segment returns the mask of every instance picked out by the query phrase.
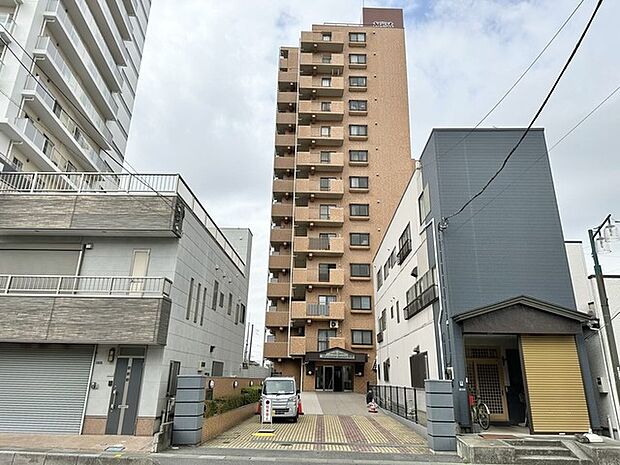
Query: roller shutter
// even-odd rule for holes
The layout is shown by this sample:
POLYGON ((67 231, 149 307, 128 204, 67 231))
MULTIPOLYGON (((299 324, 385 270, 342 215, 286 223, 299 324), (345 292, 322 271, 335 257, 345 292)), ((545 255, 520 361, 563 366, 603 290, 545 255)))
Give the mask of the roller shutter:
POLYGON ((60 345, 0 344, 0 432, 23 432, 80 434, 85 403, 88 390, 94 350, 94 346, 60 345))
POLYGON ((589 417, 576 345, 574 336, 521 336, 521 345, 533 433, 567 433, 588 432, 590 425, 589 417))

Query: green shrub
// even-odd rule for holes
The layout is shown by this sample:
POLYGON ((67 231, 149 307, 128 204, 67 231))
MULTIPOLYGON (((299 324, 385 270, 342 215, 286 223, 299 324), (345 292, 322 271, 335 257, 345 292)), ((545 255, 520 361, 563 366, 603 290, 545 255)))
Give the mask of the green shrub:
POLYGON ((241 389, 240 395, 230 397, 211 400, 205 400, 205 408, 204 417, 207 418, 227 412, 246 405, 258 402, 260 400, 261 390, 260 386, 256 387, 249 387, 241 389))

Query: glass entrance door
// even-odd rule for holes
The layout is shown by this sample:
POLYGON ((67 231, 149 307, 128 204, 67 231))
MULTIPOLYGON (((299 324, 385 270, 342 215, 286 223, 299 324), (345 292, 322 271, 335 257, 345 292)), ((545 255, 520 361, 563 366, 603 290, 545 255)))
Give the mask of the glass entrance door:
POLYGON ((343 368, 343 387, 344 391, 352 391, 353 389, 353 369, 352 365, 344 365, 343 368))
POLYGON ((315 383, 315 390, 334 391, 334 366, 319 366, 316 368, 315 383))

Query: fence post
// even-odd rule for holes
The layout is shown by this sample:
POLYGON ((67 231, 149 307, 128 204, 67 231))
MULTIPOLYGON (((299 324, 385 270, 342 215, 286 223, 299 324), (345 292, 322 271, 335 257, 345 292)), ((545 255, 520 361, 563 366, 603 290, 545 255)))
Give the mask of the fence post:
POLYGON ((418 418, 417 399, 417 388, 414 388, 414 420, 417 424, 418 422, 418 418))
POLYGON ((399 396, 399 388, 400 387, 396 386, 396 414, 399 415, 400 413, 399 396))
POLYGON ((407 395, 407 390, 410 388, 404 387, 404 403, 405 419, 408 419, 408 412, 407 395))

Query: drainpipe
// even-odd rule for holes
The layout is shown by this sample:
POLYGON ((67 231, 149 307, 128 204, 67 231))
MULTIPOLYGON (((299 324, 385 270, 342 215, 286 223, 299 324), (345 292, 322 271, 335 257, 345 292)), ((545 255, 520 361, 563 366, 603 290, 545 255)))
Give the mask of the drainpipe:
POLYGON ((87 246, 88 245, 84 243, 83 245, 82 243, 81 249, 79 253, 78 262, 76 269, 75 276, 80 276, 83 263, 83 260, 84 256, 87 246))

